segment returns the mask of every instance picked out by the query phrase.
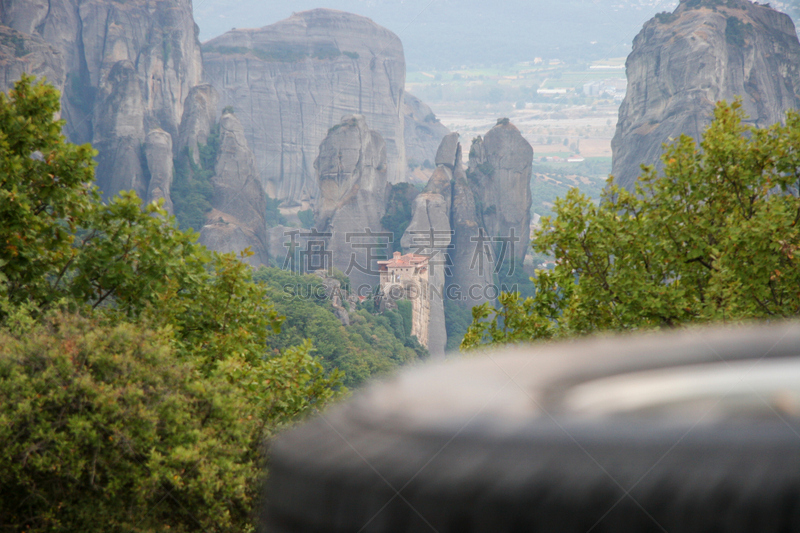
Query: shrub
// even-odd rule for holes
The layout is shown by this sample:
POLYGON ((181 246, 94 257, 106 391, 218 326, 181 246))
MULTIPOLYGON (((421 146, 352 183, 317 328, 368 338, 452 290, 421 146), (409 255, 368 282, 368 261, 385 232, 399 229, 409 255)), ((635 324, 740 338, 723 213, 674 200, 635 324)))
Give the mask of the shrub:
POLYGON ((749 29, 753 29, 751 23, 745 23, 735 17, 728 17, 725 31, 726 41, 730 44, 739 47, 746 45, 746 39, 749 29))
POLYGON ((314 217, 313 210, 308 209, 306 210, 302 210, 297 213, 299 219, 304 229, 311 229, 314 224, 314 217))
POLYGON ((27 330, 0 331, 0 478, 0 522, 10 531, 88 532, 188 530, 239 531, 245 526, 259 475, 254 439, 260 425, 254 403, 246 401, 242 391, 218 375, 205 377, 189 362, 176 360, 171 351, 168 336, 128 324, 109 326, 75 316, 62 315, 27 330))

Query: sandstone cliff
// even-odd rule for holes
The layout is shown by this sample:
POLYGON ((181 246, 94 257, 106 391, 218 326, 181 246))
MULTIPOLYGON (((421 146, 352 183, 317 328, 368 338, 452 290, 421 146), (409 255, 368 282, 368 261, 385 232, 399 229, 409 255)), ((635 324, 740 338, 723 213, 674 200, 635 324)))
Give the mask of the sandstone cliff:
POLYGON ((15 82, 25 73, 41 78, 46 78, 47 82, 53 85, 59 90, 63 89, 66 74, 60 52, 36 35, 25 34, 8 27, 0 25, 0 91, 5 92, 12 88, 15 82))
POLYGON ((149 176, 148 190, 146 198, 147 203, 164 199, 164 207, 170 214, 174 213, 171 195, 171 187, 173 179, 173 146, 172 137, 166 132, 160 129, 154 129, 149 132, 145 139, 145 155, 149 176))
POLYGON ((141 90, 137 74, 131 61, 118 61, 112 68, 100 93, 100 101, 93 113, 97 117, 92 146, 98 150, 98 163, 96 169, 97 183, 107 199, 121 190, 135 190, 141 199, 146 199, 148 190, 147 178, 144 169, 147 163, 142 160, 142 146, 145 137, 144 120, 144 109, 141 90))
POLYGON ((436 153, 443 138, 451 132, 436 117, 429 107, 407 91, 404 96, 404 138, 406 154, 409 166, 414 165, 424 169, 428 167, 433 168, 435 164, 436 153))
POLYGON ((210 249, 221 252, 233 252, 238 253, 249 247, 255 255, 244 260, 254 266, 268 263, 266 224, 265 219, 266 201, 263 189, 257 177, 253 154, 248 146, 242 124, 232 112, 222 113, 220 121, 220 149, 213 178, 214 194, 211 211, 207 216, 207 224, 202 228, 199 241, 210 249))
POLYGON ((222 106, 232 105, 242 120, 248 141, 256 154, 256 166, 266 192, 272 197, 296 202, 315 199, 319 194, 313 163, 329 128, 335 125, 344 113, 362 114, 370 126, 385 139, 387 154, 387 179, 391 184, 404 180, 406 164, 403 129, 403 106, 405 66, 402 44, 397 36, 366 18, 329 9, 318 9, 295 14, 286 20, 258 29, 236 29, 204 44, 204 61, 207 78, 219 92, 222 106))
POLYGON ((107 195, 116 193, 120 187, 133 187, 141 194, 147 194, 147 183, 141 183, 141 168, 145 166, 141 145, 147 132, 158 127, 176 139, 184 101, 190 89, 202 80, 202 61, 196 26, 193 19, 191 0, 2 0, 0 22, 22 33, 39 36, 59 52, 67 80, 62 99, 62 113, 67 122, 66 134, 75 143, 93 142, 101 153, 97 173, 99 182, 107 195), (138 98, 130 119, 123 117, 123 111, 112 112, 114 104, 133 105, 138 98), (138 87, 138 96, 131 84, 134 80, 138 87), (137 131, 133 134, 130 129, 135 121, 137 131), (132 160, 134 151, 139 159, 138 164, 132 160))
POLYGON ((707 1, 682 1, 673 14, 662 14, 648 21, 634 40, 633 49, 627 60, 628 91, 620 109, 616 133, 612 142, 614 175, 618 184, 632 190, 640 171, 640 164, 658 164, 663 144, 683 133, 699 139, 710 118, 715 102, 741 96, 744 108, 752 123, 761 127, 780 121, 786 110, 800 106, 800 45, 791 18, 764 5, 758 5, 745 0, 732 0, 722 3, 707 1))
POLYGON ((332 127, 319 147, 319 155, 314 164, 318 179, 319 198, 315 210, 315 221, 318 232, 331 233, 326 249, 332 252, 333 266, 349 275, 353 286, 357 290, 360 285, 374 286, 378 284, 376 254, 381 251, 374 248, 370 251, 362 245, 377 243, 378 237, 356 236, 367 232, 378 233, 382 231, 381 219, 385 213, 389 190, 387 179, 387 147, 378 131, 370 130, 363 115, 345 116, 340 123, 332 127))
POLYGON ((199 147, 208 144, 208 138, 216 121, 219 97, 215 89, 210 84, 201 84, 191 89, 184 103, 184 109, 180 124, 177 151, 177 155, 181 156, 184 150, 188 149, 195 164, 200 164, 199 147))
POLYGON ((416 296, 426 300, 428 312, 427 336, 427 347, 432 359, 443 359, 447 339, 444 310, 444 292, 447 272, 450 268, 450 252, 452 236, 449 215, 449 189, 447 200, 440 192, 426 191, 416 196, 412 211, 412 219, 402 238, 401 244, 405 252, 430 256, 428 282, 431 290, 416 296))
MULTIPOLYGON (((514 238, 513 255, 518 262, 517 266, 521 267, 530 241, 530 212, 532 201, 530 186, 533 155, 533 148, 522 136, 517 128, 506 119, 501 119, 481 140, 480 136, 474 140, 470 150, 468 174, 482 224, 489 236, 493 239, 514 238)), ((498 250, 502 245, 503 241, 494 241, 493 246, 498 250)), ((510 259, 510 255, 497 258, 502 260, 510 259)))
POLYGON ((470 153, 469 170, 464 171, 459 134, 451 133, 443 137, 433 157, 436 166, 423 192, 415 198, 411 221, 402 238, 403 251, 431 256, 430 284, 432 289, 430 296, 429 351, 432 357, 443 357, 447 338, 443 296, 454 300, 459 306, 468 308, 495 299, 498 295, 494 283, 497 261, 504 253, 506 261, 510 258, 511 248, 502 249, 503 243, 494 238, 513 235, 519 240, 514 243, 513 255, 521 269, 529 238, 531 197, 530 186, 533 150, 513 125, 504 118, 482 138, 474 140, 470 153))

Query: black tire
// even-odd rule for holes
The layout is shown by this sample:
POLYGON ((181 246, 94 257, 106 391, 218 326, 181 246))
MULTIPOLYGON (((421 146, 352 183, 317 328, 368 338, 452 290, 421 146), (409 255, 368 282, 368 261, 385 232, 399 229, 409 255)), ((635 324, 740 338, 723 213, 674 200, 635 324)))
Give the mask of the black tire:
POLYGON ((269 533, 422 532, 528 532, 577 533, 596 532, 769 533, 800 531, 800 432, 794 400, 800 381, 792 391, 779 384, 774 398, 763 392, 747 398, 751 380, 753 373, 789 378, 800 365, 800 325, 787 324, 767 327, 686 331, 639 337, 602 339, 513 349, 412 369, 360 393, 350 401, 281 436, 273 445, 260 529, 269 533), (629 400, 624 391, 654 382, 653 391, 678 372, 687 377, 732 374, 733 392, 694 400, 680 399, 619 408, 629 400), (596 410, 604 401, 618 407, 596 410), (627 380, 624 387, 614 376, 627 380))

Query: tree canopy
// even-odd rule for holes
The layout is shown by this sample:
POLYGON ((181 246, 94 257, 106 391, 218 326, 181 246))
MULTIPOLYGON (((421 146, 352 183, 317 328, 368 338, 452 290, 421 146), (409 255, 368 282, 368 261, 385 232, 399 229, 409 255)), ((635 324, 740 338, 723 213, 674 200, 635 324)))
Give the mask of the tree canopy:
POLYGON ((645 166, 634 193, 617 187, 611 179, 598 206, 574 189, 556 203, 553 217, 545 218, 533 241, 533 250, 555 256, 556 268, 535 275, 536 295, 523 300, 518 294, 502 294, 499 308, 484 305, 473 309, 473 322, 461 347, 470 348, 486 343, 505 343, 573 336, 605 331, 621 331, 677 327, 692 323, 792 317, 800 314, 800 269, 798 265, 800 242, 800 113, 789 111, 785 123, 761 129, 745 125, 739 101, 732 103, 719 103, 699 145, 685 134, 665 148, 663 172, 645 166))
POLYGON ((311 354, 312 346, 304 339, 281 351, 267 349, 267 339, 278 332, 284 319, 267 298, 267 286, 253 282, 251 269, 232 254, 215 254, 198 245, 196 232, 180 230, 158 203, 144 206, 134 192, 124 192, 104 205, 94 182, 93 148, 68 144, 60 133, 64 122, 52 119, 59 109, 59 95, 53 88, 24 77, 8 95, 0 95, 0 275, 0 479, 0 524, 13 531, 250 531, 254 500, 264 471, 263 443, 273 432, 345 391, 340 371, 323 367, 311 354))

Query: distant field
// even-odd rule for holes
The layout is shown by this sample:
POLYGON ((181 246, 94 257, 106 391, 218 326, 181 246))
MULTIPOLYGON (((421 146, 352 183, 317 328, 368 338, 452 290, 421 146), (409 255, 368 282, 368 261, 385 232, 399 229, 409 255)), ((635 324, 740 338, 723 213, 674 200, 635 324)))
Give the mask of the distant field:
MULTIPOLYGON (((554 201, 574 187, 597 201, 611 170, 611 142, 617 122, 619 102, 606 95, 590 97, 583 94, 583 84, 592 81, 604 81, 620 90, 625 87, 625 72, 621 69, 591 69, 589 64, 577 65, 554 65, 521 63, 505 67, 477 68, 443 71, 412 71, 407 73, 407 89, 427 103, 444 125, 460 134, 464 154, 468 153, 472 139, 485 133, 495 125, 498 118, 508 117, 534 149, 533 177, 531 186, 533 199, 532 212, 545 216, 551 214, 554 201), (544 157, 566 158, 577 155, 586 159, 580 163, 543 162, 544 157), (567 88, 567 95, 543 95, 536 92, 540 88, 567 88)), ((612 58, 593 63, 597 65, 623 65, 626 58, 612 58)))
POLYGON ((533 176, 531 187, 533 201, 532 212, 544 216, 550 216, 556 198, 563 198, 571 188, 576 187, 584 194, 599 202, 600 195, 611 169, 611 158, 587 158, 584 163, 535 163, 533 167, 533 176))

